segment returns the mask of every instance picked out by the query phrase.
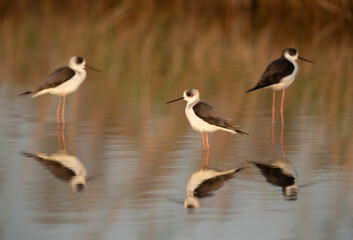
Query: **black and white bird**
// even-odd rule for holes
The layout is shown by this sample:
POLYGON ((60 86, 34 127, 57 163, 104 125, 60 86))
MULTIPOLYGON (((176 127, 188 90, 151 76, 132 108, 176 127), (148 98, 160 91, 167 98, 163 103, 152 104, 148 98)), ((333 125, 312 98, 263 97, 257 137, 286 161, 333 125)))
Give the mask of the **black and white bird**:
POLYGON ((206 168, 208 169, 202 169, 193 173, 187 183, 186 188, 186 194, 187 198, 184 201, 184 208, 200 208, 200 199, 205 197, 212 196, 212 192, 219 190, 224 184, 228 180, 235 177, 235 174, 246 168, 236 168, 223 171, 212 169, 206 168))
POLYGON ((295 61, 298 59, 309 62, 314 63, 313 61, 300 57, 297 50, 293 48, 287 48, 283 50, 281 58, 275 60, 268 65, 265 71, 262 75, 260 79, 254 88, 249 89, 246 93, 259 89, 264 88, 269 88, 273 90, 273 96, 272 119, 272 123, 274 123, 274 114, 275 110, 274 106, 275 100, 275 90, 283 90, 282 94, 281 109, 281 116, 282 124, 284 123, 283 116, 283 105, 285 92, 285 88, 292 84, 298 72, 298 65, 295 61))
POLYGON ((267 182, 273 185, 278 186, 282 188, 282 192, 285 197, 287 197, 287 200, 296 200, 298 193, 298 180, 297 173, 292 164, 288 160, 284 161, 280 159, 275 161, 267 162, 249 162, 256 166, 260 171, 265 178, 267 182))
POLYGON ((24 152, 23 154, 24 156, 33 158, 50 171, 53 175, 59 179, 70 183, 71 187, 74 192, 83 191, 86 185, 86 169, 76 156, 70 155, 64 150, 60 150, 56 153, 49 154, 45 153, 30 153, 24 152))
POLYGON ((87 67, 85 59, 79 56, 74 56, 70 58, 68 66, 66 66, 59 68, 53 72, 37 87, 25 92, 19 94, 19 96, 24 95, 34 94, 32 98, 48 93, 50 94, 60 96, 57 111, 57 121, 59 122, 61 98, 63 97, 62 118, 63 123, 65 123, 65 101, 66 95, 70 94, 77 90, 86 78, 86 74, 85 67, 93 70, 100 71, 96 69, 88 66, 87 67))
POLYGON ((183 92, 183 97, 167 102, 167 104, 171 103, 176 101, 183 100, 187 101, 185 112, 187 118, 192 128, 196 131, 201 132, 202 136, 203 150, 206 151, 205 148, 204 137, 203 133, 207 134, 206 135, 206 139, 207 149, 209 152, 208 132, 214 132, 220 130, 228 132, 232 134, 236 134, 238 133, 242 135, 248 135, 248 134, 238 129, 218 112, 215 108, 208 104, 200 100, 200 95, 198 89, 188 89, 183 92))

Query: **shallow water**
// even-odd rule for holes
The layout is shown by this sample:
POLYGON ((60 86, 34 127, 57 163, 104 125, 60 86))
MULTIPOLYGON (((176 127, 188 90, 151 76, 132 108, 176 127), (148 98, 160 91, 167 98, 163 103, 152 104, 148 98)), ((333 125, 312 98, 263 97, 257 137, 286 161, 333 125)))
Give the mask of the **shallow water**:
MULTIPOLYGON (((271 92, 265 91, 243 96, 245 98, 260 97, 264 104, 239 110, 225 107, 228 101, 218 93, 209 98, 201 92, 201 97, 215 106, 227 116, 232 115, 243 130, 249 133, 250 137, 234 136, 219 132, 210 135, 211 148, 208 167, 222 170, 246 166, 247 168, 228 181, 211 196, 200 199, 200 209, 185 209, 182 203, 186 195, 185 187, 192 173, 200 170, 202 163, 202 147, 200 134, 192 131, 184 115, 184 102, 166 106, 164 102, 179 96, 182 92, 169 92, 170 99, 155 100, 150 109, 145 109, 131 96, 111 104, 111 96, 102 96, 94 92, 93 80, 89 79, 78 92, 68 97, 67 124, 57 126, 55 116, 56 98, 49 96, 33 99, 16 97, 16 93, 23 91, 19 85, 5 84, 0 85, 1 99, 1 144, 0 179, 1 235, 3 239, 60 239, 67 238, 96 239, 201 239, 219 238, 226 239, 286 239, 351 239, 353 235, 352 226, 353 179, 351 153, 353 149, 350 125, 352 116, 343 112, 335 122, 329 121, 328 113, 320 110, 313 112, 310 106, 298 103, 294 98, 295 87, 289 88, 285 111, 285 120, 283 145, 286 159, 297 172, 299 189, 295 200, 290 200, 282 194, 281 187, 270 184, 256 167, 248 162, 271 162, 274 158, 273 153, 271 115, 271 92), (66 153, 76 157, 82 164, 87 172, 86 185, 82 192, 74 192, 69 181, 57 178, 49 168, 34 158, 23 156, 22 152, 54 154, 66 147, 66 153), (111 117, 108 111, 116 111, 111 117), (101 109, 97 115, 95 108, 101 109)), ((280 116, 276 115, 275 142, 276 161, 282 161, 280 116)))

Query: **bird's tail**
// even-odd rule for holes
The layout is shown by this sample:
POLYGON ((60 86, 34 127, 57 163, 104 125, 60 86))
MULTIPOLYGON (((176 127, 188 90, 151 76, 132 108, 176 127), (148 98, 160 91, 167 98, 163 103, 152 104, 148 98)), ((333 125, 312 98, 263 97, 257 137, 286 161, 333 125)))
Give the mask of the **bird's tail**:
POLYGON ((242 170, 249 168, 246 166, 242 166, 242 167, 230 170, 228 174, 225 175, 225 176, 227 179, 234 178, 236 173, 238 173, 242 171, 244 171, 242 170))
POLYGON ((243 136, 247 135, 248 137, 249 135, 249 134, 245 132, 238 129, 234 128, 234 131, 237 133, 241 134, 243 136))
POLYGON ((256 90, 262 87, 255 86, 255 87, 250 89, 245 92, 246 93, 256 90))
POLYGON ((22 155, 28 157, 38 157, 33 153, 25 152, 21 152, 22 155))
POLYGON ((31 94, 34 92, 32 91, 28 91, 24 92, 18 95, 18 96, 22 96, 31 94))
POLYGON ((237 169, 236 169, 235 173, 237 173, 241 171, 244 171, 242 170, 249 168, 247 166, 243 166, 241 167, 237 169))

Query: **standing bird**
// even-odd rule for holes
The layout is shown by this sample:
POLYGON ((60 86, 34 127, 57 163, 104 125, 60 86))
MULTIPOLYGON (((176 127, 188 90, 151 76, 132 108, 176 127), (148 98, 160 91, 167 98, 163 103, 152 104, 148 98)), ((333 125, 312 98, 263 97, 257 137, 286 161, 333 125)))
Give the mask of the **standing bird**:
POLYGON ((78 89, 78 88, 86 78, 86 74, 85 67, 97 71, 101 71, 94 68, 87 66, 84 58, 78 56, 74 56, 70 58, 68 66, 66 66, 59 68, 53 72, 37 87, 31 90, 19 94, 19 96, 33 94, 32 98, 48 93, 59 96, 59 101, 57 111, 57 121, 59 122, 60 109, 61 99, 63 96, 62 119, 63 123, 65 123, 65 117, 64 119, 65 111, 65 105, 66 95, 70 94, 78 89))
POLYGON ((285 93, 285 88, 292 84, 298 72, 298 65, 296 62, 297 59, 303 60, 309 62, 314 63, 313 61, 302 58, 298 56, 298 51, 293 48, 287 48, 283 50, 281 58, 275 60, 271 63, 268 66, 255 87, 245 92, 247 93, 258 89, 265 88, 271 88, 273 91, 273 97, 272 118, 272 122, 274 125, 274 115, 275 109, 274 105, 275 101, 275 90, 282 90, 281 112, 281 116, 282 124, 284 124, 283 115, 283 105, 285 93))
POLYGON ((207 150, 209 151, 208 132, 212 132, 220 130, 228 132, 234 134, 238 133, 242 135, 248 135, 248 134, 238 129, 231 123, 220 113, 214 108, 208 104, 200 100, 200 95, 198 89, 188 89, 183 92, 183 97, 167 102, 167 104, 184 99, 187 103, 185 110, 186 115, 189 122, 192 128, 196 131, 201 132, 202 135, 203 151, 205 151, 204 137, 203 133, 207 134, 206 135, 207 150))

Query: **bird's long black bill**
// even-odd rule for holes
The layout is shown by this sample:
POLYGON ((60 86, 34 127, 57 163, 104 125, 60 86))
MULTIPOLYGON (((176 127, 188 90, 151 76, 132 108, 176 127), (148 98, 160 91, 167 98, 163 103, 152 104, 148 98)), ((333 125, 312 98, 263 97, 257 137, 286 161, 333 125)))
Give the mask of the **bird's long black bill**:
POLYGON ((181 200, 172 198, 167 198, 170 200, 180 204, 184 204, 185 203, 181 200))
POLYGON ((101 70, 96 69, 92 67, 85 65, 86 68, 99 72, 101 72, 101 70))
POLYGON ((298 59, 312 63, 316 63, 315 62, 301 57, 298 57, 298 59))
POLYGON ((185 98, 183 97, 179 98, 168 102, 165 104, 167 104, 181 100, 183 100, 185 98))

